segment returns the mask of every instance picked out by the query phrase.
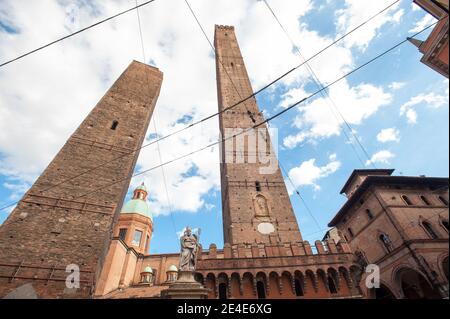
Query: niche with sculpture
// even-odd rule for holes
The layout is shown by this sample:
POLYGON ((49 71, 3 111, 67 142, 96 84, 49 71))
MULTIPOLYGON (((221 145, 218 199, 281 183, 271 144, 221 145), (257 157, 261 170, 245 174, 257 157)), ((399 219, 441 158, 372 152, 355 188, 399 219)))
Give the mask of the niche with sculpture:
POLYGON ((254 200, 255 208, 255 217, 268 217, 270 216, 269 211, 269 209, 266 198, 262 195, 258 194, 255 198, 254 200))

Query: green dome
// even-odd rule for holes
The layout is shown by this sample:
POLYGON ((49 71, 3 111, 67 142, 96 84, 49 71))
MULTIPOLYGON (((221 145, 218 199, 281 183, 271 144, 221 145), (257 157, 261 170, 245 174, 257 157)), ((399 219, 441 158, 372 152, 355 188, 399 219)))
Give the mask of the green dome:
POLYGON ((147 190, 144 184, 145 183, 143 183, 134 190, 142 190, 146 192, 147 192, 147 190))
POLYGON ((153 215, 149 208, 147 201, 140 199, 132 199, 127 202, 126 202, 121 211, 122 214, 132 213, 136 213, 145 216, 149 218, 153 221, 153 215))

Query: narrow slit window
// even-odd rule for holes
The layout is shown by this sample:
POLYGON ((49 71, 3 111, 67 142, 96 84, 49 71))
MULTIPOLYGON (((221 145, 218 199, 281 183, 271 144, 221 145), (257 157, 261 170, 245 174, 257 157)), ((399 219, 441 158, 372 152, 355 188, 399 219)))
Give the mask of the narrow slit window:
POLYGON ((260 192, 261 191, 261 187, 260 182, 256 181, 255 184, 255 188, 257 192, 260 192))
POLYGON ((350 236, 350 238, 354 237, 354 236, 353 232, 351 228, 349 228, 347 229, 350 236))
POLYGON ((126 236, 127 232, 127 229, 126 228, 122 228, 120 229, 119 230, 119 238, 123 241, 125 241, 126 236))
POLYGON ((370 221, 371 220, 374 218, 374 217, 371 211, 369 210, 371 209, 366 209, 366 213, 370 221))
POLYGON ((449 202, 448 204, 448 200, 447 200, 442 196, 438 196, 439 200, 446 206, 448 206, 449 202))
POLYGON ((447 231, 448 233, 449 231, 449 224, 448 220, 442 220, 442 222, 441 222, 443 226, 447 231))
POLYGON ((116 130, 117 126, 118 126, 119 122, 115 120, 115 122, 114 120, 111 126, 111 130, 116 130))
POLYGON ((437 239, 438 237, 437 233, 434 230, 432 226, 429 222, 423 221, 422 224, 426 231, 432 239, 437 239))
POLYGON ((431 205, 427 198, 426 197, 422 195, 421 197, 420 195, 420 197, 422 201, 425 205, 429 206, 431 205))
POLYGON ((404 195, 401 196, 403 200, 408 206, 413 205, 411 201, 408 196, 404 195))

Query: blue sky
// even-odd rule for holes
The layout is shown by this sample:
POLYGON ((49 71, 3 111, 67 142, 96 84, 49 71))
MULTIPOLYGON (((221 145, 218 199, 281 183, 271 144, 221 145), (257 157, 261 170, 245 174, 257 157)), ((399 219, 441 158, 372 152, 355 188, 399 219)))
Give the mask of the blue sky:
MULTIPOLYGON (((137 29, 136 17, 133 13, 10 65, 0 70, 0 125, 3 129, 0 138, 0 204, 4 205, 20 198, 97 101, 132 59, 143 60, 137 29)), ((419 62, 421 54, 413 45, 407 43, 329 89, 329 93, 378 168, 395 168, 398 175, 448 176, 448 80, 419 62)), ((367 158, 355 143, 362 164, 344 135, 344 126, 332 117, 327 100, 318 96, 273 121, 270 126, 278 129, 279 159, 320 225, 316 224, 296 194, 291 199, 304 240, 322 239, 327 224, 345 201, 339 191, 354 168, 366 167, 367 158)), ((141 9, 146 59, 164 71, 164 84, 147 140, 155 137, 155 123, 159 135, 165 135, 192 121, 217 111, 214 61, 209 46, 182 2, 173 0, 149 5, 141 9)), ((150 191, 150 204, 154 213, 154 233, 150 253, 178 252, 177 232, 187 225, 202 228, 201 243, 207 248, 211 242, 223 247, 218 152, 216 148, 164 167, 169 197, 168 203, 161 170, 156 170, 132 180, 132 187, 145 181, 150 191)), ((234 25, 254 90, 301 62, 292 49, 291 44, 261 1, 217 1, 214 5, 202 0, 191 0, 192 5, 212 40, 214 23, 234 25)), ((14 1, 4 1, 0 6, 0 57, 2 61, 131 6, 135 1, 113 1, 107 6, 98 1, 48 1, 26 8, 14 1)), ((312 61, 310 65, 323 83, 328 83, 412 34, 412 30, 433 22, 423 10, 415 8, 410 1, 403 0, 385 15, 370 22, 337 46, 312 61)), ((359 0, 335 1, 272 1, 271 5, 305 57, 309 57, 323 46, 377 12, 392 1, 363 2, 359 0)), ((257 97, 258 105, 267 114, 272 114, 316 90, 306 69, 301 69, 257 97)), ((159 144, 163 162, 206 145, 218 138, 217 118, 159 144)), ((158 149, 156 144, 141 152, 136 172, 159 164, 158 149)), ((6 219, 9 210, 0 211, 0 223, 6 219)), ((418 37, 425 40, 427 32, 418 37)))

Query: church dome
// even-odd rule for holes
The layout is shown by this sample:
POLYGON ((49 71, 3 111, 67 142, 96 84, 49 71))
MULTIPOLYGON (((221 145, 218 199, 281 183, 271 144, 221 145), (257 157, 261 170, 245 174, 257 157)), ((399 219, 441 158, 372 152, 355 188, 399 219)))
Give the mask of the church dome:
POLYGON ((123 206, 121 212, 123 214, 130 214, 135 213, 150 218, 153 222, 153 215, 150 209, 146 198, 147 196, 147 191, 143 182, 141 185, 134 190, 134 194, 132 199, 126 202, 123 206))
POLYGON ((168 269, 167 271, 170 272, 178 272, 178 270, 176 266, 175 265, 171 265, 168 269))

